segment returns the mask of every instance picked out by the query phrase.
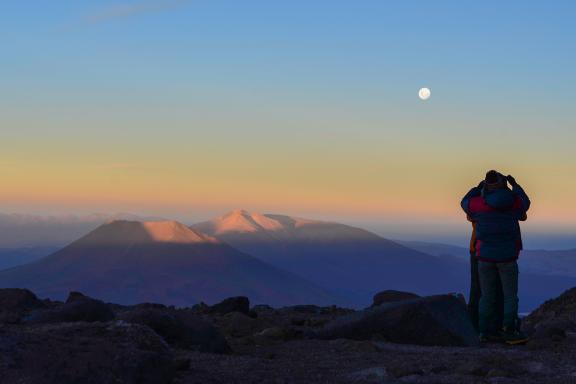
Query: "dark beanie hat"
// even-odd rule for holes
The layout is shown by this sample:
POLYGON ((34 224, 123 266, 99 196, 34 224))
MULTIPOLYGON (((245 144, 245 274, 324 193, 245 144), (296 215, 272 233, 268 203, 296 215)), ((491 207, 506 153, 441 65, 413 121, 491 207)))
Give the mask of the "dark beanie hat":
POLYGON ((494 170, 491 170, 486 173, 485 180, 485 188, 489 190, 492 190, 504 188, 506 185, 506 180, 503 175, 498 172, 494 170))

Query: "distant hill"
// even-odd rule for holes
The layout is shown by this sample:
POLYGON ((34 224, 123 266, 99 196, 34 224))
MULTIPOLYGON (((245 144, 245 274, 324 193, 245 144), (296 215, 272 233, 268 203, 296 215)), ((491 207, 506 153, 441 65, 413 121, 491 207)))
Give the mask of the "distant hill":
POLYGON ((251 213, 243 210, 236 210, 228 214, 210 221, 196 224, 192 228, 208 234, 228 243, 235 247, 264 261, 299 275, 330 290, 346 295, 358 305, 367 305, 375 292, 385 289, 405 290, 422 294, 428 294, 463 291, 467 283, 467 277, 455 271, 452 263, 443 260, 406 247, 362 229, 341 224, 293 217, 283 215, 251 213))
POLYGON ((235 249, 210 236, 197 232, 179 223, 171 221, 155 222, 113 221, 98 228, 57 252, 39 261, 0 272, 0 286, 5 287, 18 287, 31 289, 40 296, 62 299, 73 289, 109 301, 127 304, 149 301, 182 306, 190 305, 201 301, 213 303, 230 296, 246 295, 255 303, 270 303, 274 305, 308 304, 342 304, 341 300, 302 278, 280 270, 235 249))

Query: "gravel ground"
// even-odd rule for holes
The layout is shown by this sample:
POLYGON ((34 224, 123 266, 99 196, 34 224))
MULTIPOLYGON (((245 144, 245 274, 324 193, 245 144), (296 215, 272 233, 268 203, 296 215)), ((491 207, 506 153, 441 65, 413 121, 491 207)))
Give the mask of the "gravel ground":
POLYGON ((235 345, 233 355, 219 355, 180 351, 180 358, 190 360, 190 368, 181 372, 177 384, 206 383, 272 383, 276 384, 323 383, 434 383, 456 384, 467 383, 533 383, 576 384, 576 336, 572 334, 564 341, 542 344, 534 343, 524 346, 487 345, 480 348, 428 347, 402 345, 372 341, 334 340, 330 341, 312 340, 295 340, 270 346, 235 345))

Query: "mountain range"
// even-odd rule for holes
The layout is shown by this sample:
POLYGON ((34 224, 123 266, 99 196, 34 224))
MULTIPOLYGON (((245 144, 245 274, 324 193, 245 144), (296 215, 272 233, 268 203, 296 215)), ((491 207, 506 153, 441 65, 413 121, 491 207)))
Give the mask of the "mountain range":
POLYGON ((343 304, 342 300, 319 287, 299 277, 278 269, 235 249, 213 237, 200 233, 174 221, 151 222, 113 221, 99 227, 90 233, 53 254, 36 262, 5 270, 0 272, 0 286, 5 287, 18 287, 30 289, 41 296, 57 299, 64 299, 70 290, 76 290, 105 300, 126 304, 133 304, 146 301, 182 306, 187 306, 200 302, 214 303, 230 296, 245 295, 256 303, 273 303, 277 305, 308 304, 343 304))
MULTIPOLYGON (((467 293, 469 284, 469 255, 466 248, 434 243, 391 241, 366 230, 338 223, 300 218, 277 214, 265 214, 236 210, 223 216, 187 227, 174 221, 113 220, 97 227, 104 217, 96 215, 88 219, 39 220, 35 218, 23 220, 20 229, 11 229, 16 239, 33 238, 30 234, 18 233, 30 228, 51 227, 48 233, 57 234, 63 238, 73 235, 71 222, 78 224, 76 231, 89 225, 91 232, 62 248, 54 246, 0 249, 0 268, 15 267, 0 272, 0 286, 30 288, 41 296, 61 299, 70 290, 79 290, 95 297, 126 304, 144 301, 153 301, 177 305, 188 305, 202 301, 210 303, 229 296, 246 295, 255 303, 264 302, 277 306, 301 303, 328 304, 361 307, 368 305, 373 294, 386 289, 409 291, 424 295, 451 292, 467 293), (67 223, 60 232, 55 229, 61 221, 67 223)), ((568 288, 576 286, 576 251, 523 251, 520 261, 521 273, 520 286, 521 310, 526 312, 568 288)))
POLYGON ((237 210, 210 221, 194 224, 191 228, 215 237, 241 250, 277 267, 301 276, 319 285, 348 298, 358 305, 367 305, 374 293, 386 288, 411 291, 421 294, 430 294, 463 290, 468 282, 465 278, 456 274, 451 263, 403 246, 362 229, 342 224, 287 216, 283 215, 251 213, 244 210, 237 210))

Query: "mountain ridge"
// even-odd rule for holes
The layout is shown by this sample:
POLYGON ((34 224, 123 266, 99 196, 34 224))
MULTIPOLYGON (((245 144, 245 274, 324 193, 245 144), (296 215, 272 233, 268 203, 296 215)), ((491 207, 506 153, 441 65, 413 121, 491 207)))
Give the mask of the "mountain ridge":
POLYGON ((257 303, 271 302, 275 305, 286 305, 300 303, 331 305, 345 302, 336 296, 304 279, 269 265, 218 240, 193 230, 178 222, 170 221, 148 223, 121 220, 104 224, 60 250, 34 263, 0 271, 0 284, 4 287, 18 287, 30 289, 42 296, 61 299, 71 290, 77 290, 115 302, 130 304, 146 301, 153 301, 174 305, 191 305, 200 301, 215 302, 232 295, 245 295, 257 303))
POLYGON ((464 284, 451 285, 444 282, 454 281, 451 268, 441 260, 403 246, 363 229, 338 223, 300 218, 277 214, 260 214, 238 209, 212 220, 195 224, 191 227, 223 241, 266 262, 301 276, 327 289, 346 295, 360 306, 369 304, 365 298, 383 289, 410 290, 422 294, 431 294, 464 289, 464 284), (252 222, 262 217, 275 222, 267 228, 253 226, 249 229, 236 225, 239 221, 243 223, 252 222), (430 274, 438 276, 438 282, 430 280, 430 274))

